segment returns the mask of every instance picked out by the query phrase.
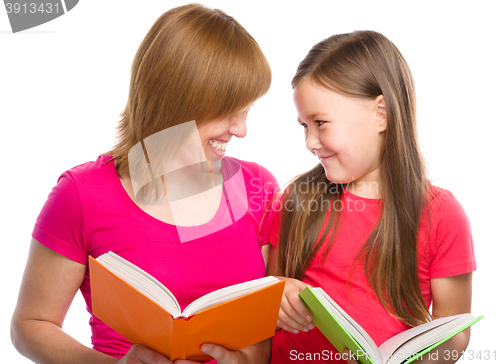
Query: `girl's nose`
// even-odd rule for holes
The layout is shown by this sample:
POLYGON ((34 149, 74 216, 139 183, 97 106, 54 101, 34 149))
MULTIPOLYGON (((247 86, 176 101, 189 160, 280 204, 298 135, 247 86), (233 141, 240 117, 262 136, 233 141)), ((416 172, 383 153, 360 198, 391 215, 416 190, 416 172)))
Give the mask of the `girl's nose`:
POLYGON ((314 153, 315 151, 319 150, 322 146, 317 134, 313 129, 314 128, 310 128, 308 129, 308 133, 306 136, 306 148, 312 152, 314 153))

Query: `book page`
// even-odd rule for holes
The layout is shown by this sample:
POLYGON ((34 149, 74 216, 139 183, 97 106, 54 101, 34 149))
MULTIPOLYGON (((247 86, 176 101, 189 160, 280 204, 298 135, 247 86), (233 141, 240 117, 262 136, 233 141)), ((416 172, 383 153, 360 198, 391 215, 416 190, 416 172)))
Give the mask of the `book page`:
POLYGON ((152 276, 132 263, 112 252, 108 252, 95 259, 110 271, 140 292, 171 314, 174 317, 178 316, 181 312, 180 306, 174 295, 160 282, 152 276))
POLYGON ((439 318, 424 324, 415 327, 405 331, 389 339, 380 346, 379 349, 387 364, 392 363, 398 363, 448 336, 475 318, 469 314, 451 316, 439 318))
POLYGON ((272 276, 268 276, 261 278, 222 288, 218 290, 209 293, 197 299, 187 306, 179 317, 188 317, 205 309, 226 301, 232 300, 260 289, 275 283, 280 280, 272 276))

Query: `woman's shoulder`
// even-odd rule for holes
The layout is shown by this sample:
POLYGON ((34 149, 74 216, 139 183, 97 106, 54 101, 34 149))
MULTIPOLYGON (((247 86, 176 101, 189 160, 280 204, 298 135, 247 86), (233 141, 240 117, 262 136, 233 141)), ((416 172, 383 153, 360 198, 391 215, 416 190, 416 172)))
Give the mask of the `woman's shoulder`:
POLYGON ((98 156, 95 160, 86 162, 78 165, 66 171, 62 174, 60 178, 64 176, 71 176, 73 180, 78 181, 86 181, 93 180, 97 178, 102 179, 105 175, 109 175, 111 171, 112 172, 116 171, 113 164, 111 155, 103 154, 98 156))

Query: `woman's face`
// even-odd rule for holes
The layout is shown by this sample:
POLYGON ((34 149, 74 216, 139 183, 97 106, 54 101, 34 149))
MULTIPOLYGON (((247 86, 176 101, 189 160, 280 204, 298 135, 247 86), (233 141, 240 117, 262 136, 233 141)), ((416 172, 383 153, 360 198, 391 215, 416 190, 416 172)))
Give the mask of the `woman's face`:
POLYGON ((220 159, 225 156, 226 149, 233 136, 239 138, 245 137, 247 132, 246 121, 249 108, 246 108, 245 110, 221 120, 208 122, 198 126, 198 131, 203 149, 207 159, 220 159))
POLYGON ((240 112, 220 120, 206 122, 200 125, 196 125, 194 121, 192 122, 193 128, 189 133, 187 137, 176 152, 174 159, 170 161, 169 165, 171 170, 184 170, 187 172, 201 173, 218 172, 221 167, 221 162, 229 143, 233 137, 244 138, 247 132, 246 120, 249 109, 248 107, 240 112))
POLYGON ((324 168, 327 179, 334 183, 367 182, 378 181, 379 157, 386 123, 385 118, 385 103, 382 95, 373 100, 348 97, 320 86, 314 82, 304 78, 294 89, 294 101, 297 109, 299 124, 304 127, 306 146, 317 157, 324 168))

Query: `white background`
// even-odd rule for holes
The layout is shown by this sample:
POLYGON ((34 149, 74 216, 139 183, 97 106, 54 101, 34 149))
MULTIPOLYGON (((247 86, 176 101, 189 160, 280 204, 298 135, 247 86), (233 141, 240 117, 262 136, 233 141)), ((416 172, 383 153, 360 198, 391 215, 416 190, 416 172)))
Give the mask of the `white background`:
MULTIPOLYGON (((301 127, 297 124, 290 83, 298 64, 313 44, 333 34, 362 29, 378 30, 393 41, 407 59, 416 81, 420 143, 433 183, 452 191, 465 208, 472 225, 478 269, 474 274, 473 314, 486 317, 473 327, 469 351, 496 350, 497 360, 500 356, 500 346, 494 338, 494 327, 500 327, 497 305, 499 281, 498 259, 499 255, 499 154, 499 34, 496 1, 463 2, 459 1, 296 1, 206 1, 204 5, 220 8, 236 18, 255 38, 268 58, 273 72, 273 82, 269 93, 253 107, 249 115, 247 138, 230 142, 227 154, 245 160, 252 160, 268 168, 283 185, 292 177, 311 168, 318 162, 304 147, 301 127)), ((116 125, 127 99, 131 64, 137 48, 154 21, 168 9, 186 3, 177 1, 151 1, 83 0, 67 14, 53 21, 24 32, 12 34, 6 13, 0 8, 0 111, 2 167, 1 184, 2 195, 0 229, 3 257, 0 267, 2 280, 2 312, 0 318, 0 341, 3 363, 28 363, 10 344, 9 327, 27 255, 31 232, 37 215, 60 174, 71 167, 93 159, 113 146, 116 125)), ((65 321, 65 330, 86 345, 90 345, 89 317, 79 293, 65 321)), ((494 362, 483 358, 473 362, 494 362)))

